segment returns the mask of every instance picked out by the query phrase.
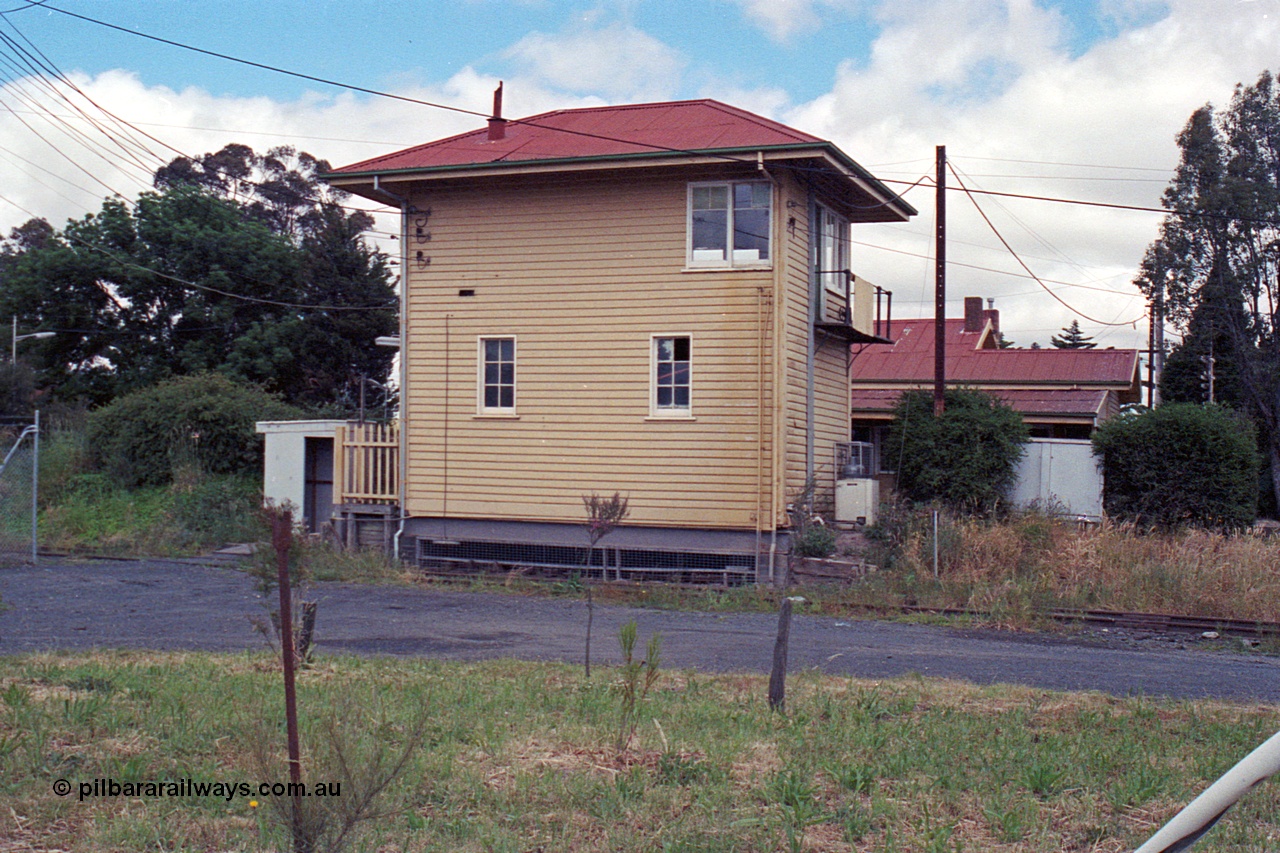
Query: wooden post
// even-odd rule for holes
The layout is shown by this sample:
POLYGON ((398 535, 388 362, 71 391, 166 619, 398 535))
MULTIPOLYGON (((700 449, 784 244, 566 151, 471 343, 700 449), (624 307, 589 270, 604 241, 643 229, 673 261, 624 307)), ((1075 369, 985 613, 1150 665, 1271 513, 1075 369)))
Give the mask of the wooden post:
POLYGON ((282 659, 286 713, 288 762, 293 799, 293 839, 295 852, 309 848, 301 827, 301 770, 295 682, 296 655, 294 641, 289 570, 289 554, 292 543, 292 513, 288 509, 272 511, 272 541, 277 557, 277 574, 280 609, 282 659))
POLYGON ((588 615, 585 644, 585 678, 589 680, 591 676, 591 641, 593 617, 593 591, 588 580, 586 590, 588 615))
POLYGON ((774 650, 773 665, 769 680, 768 701, 771 709, 777 711, 785 711, 785 687, 790 625, 793 603, 790 597, 785 597, 782 602, 779 614, 778 632, 774 650))

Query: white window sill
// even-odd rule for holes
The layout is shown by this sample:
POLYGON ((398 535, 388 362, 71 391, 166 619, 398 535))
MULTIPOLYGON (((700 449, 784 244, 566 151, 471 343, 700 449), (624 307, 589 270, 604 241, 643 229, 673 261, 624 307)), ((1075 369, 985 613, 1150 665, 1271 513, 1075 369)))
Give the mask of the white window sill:
POLYGON ((651 415, 645 418, 645 422, 692 422, 698 419, 690 414, 673 414, 671 415, 651 415))
POLYGON ((773 269, 773 265, 771 264, 759 264, 727 266, 686 266, 680 271, 683 273, 705 273, 726 272, 769 271, 773 269))
POLYGON ((482 412, 473 415, 473 419, 482 420, 516 420, 521 419, 519 415, 515 413, 482 412))

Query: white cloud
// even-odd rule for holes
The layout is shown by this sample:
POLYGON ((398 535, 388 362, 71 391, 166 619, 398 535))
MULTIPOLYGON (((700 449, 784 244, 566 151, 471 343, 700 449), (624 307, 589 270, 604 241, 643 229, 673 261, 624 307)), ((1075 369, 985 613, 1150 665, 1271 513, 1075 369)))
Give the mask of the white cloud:
POLYGON ((745 14, 776 41, 785 42, 797 33, 811 31, 819 27, 820 19, 813 0, 739 0, 745 14))
MULTIPOLYGON (((194 157, 236 141, 260 150, 288 144, 341 166, 419 143, 482 127, 499 79, 467 67, 436 86, 400 86, 398 95, 434 103, 460 106, 482 115, 478 116, 389 99, 310 93, 294 101, 276 101, 265 97, 245 98, 218 97, 195 87, 180 91, 144 84, 133 74, 115 70, 93 77, 74 73, 70 78, 90 99, 139 129, 129 133, 151 152, 136 148, 130 157, 63 105, 47 107, 62 120, 34 110, 21 116, 49 142, 34 134, 9 113, 0 114, 0 219, 4 233, 34 215, 48 219, 56 227, 100 209, 103 198, 117 192, 130 199, 149 187, 153 171, 180 153, 194 157), (91 149, 80 143, 62 121, 96 141, 91 149), (146 140, 141 131, 163 142, 146 140)), ((509 116, 534 114, 552 109, 599 104, 599 99, 571 97, 522 79, 506 81, 505 111, 509 116)), ((28 80, 0 88, 0 99, 13 104, 15 91, 31 91, 28 80)), ((395 220, 388 216, 381 226, 393 230, 395 220)), ((109 121, 98 112, 99 124, 109 121)), ((80 105, 93 113, 86 100, 80 105)))
MULTIPOLYGON (((832 140, 864 164, 911 162, 882 170, 886 177, 912 179, 932 172, 935 145, 945 144, 953 161, 986 190, 1156 207, 1170 172, 1055 166, 1040 162, 1172 170, 1178 159, 1175 137, 1194 109, 1208 101, 1225 106, 1237 81, 1250 82, 1275 61, 1274 46, 1280 39, 1280 14, 1271 1, 1246 4, 1171 0, 1164 15, 1154 14, 1150 3, 1116 1, 1117 21, 1131 27, 1073 57, 1063 42, 1067 29, 1060 17, 1025 0, 891 0, 880 7, 881 32, 868 63, 842 65, 832 91, 781 115, 784 122, 832 140)), ((1159 215, 987 197, 978 200, 1004 234, 1040 277, 1115 288, 1117 296, 1079 288, 1060 288, 1059 295, 1088 316, 1113 323, 1140 317, 1144 306, 1129 283, 1160 219, 1159 215), (1055 257, 1038 240, 1047 241, 1075 263, 1040 259, 1055 257)), ((1033 281, 956 267, 949 273, 948 294, 957 302, 965 295, 995 296, 1010 335, 1021 344, 1043 342, 1073 317, 1033 281)), ((931 312, 931 262, 860 246, 857 256, 864 275, 895 291, 895 314, 931 312)), ((1021 271, 963 195, 951 194, 948 207, 949 261, 1021 271)), ((923 213, 909 226, 870 228, 864 240, 886 248, 923 254, 931 251, 933 192, 917 190, 908 197, 923 213)), ((1145 326, 1105 330, 1082 319, 1108 345, 1145 346, 1145 326)))
POLYGON ((614 23, 598 27, 593 26, 559 34, 531 33, 507 50, 504 55, 516 62, 524 73, 540 83, 566 92, 598 94, 613 100, 647 101, 670 98, 677 89, 686 63, 677 51, 649 35, 627 24, 614 23))
POLYGON ((733 0, 741 7, 745 16, 774 41, 785 44, 793 41, 795 37, 819 31, 825 23, 832 22, 839 18, 847 21, 863 14, 871 4, 868 0, 733 0))

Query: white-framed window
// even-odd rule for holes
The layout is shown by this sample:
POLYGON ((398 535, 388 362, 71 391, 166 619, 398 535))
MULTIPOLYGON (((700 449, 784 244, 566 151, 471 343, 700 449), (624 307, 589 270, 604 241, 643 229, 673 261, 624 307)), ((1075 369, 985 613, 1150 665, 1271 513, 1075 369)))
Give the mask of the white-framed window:
POLYGON ((689 417, 692 413, 691 402, 692 381, 691 337, 687 335, 653 335, 651 347, 651 415, 658 417, 689 417))
POLYGON ((478 413, 483 414, 514 414, 516 409, 516 339, 510 336, 496 337, 479 337, 478 348, 478 413))
POLYGON ((819 205, 817 209, 818 239, 816 245, 817 257, 815 261, 819 275, 827 291, 843 295, 846 290, 846 274, 850 267, 850 254, 849 221, 827 208, 819 205))
POLYGON ((688 191, 688 232, 687 263, 689 267, 723 268, 768 266, 771 262, 770 245, 772 194, 772 184, 767 181, 692 182, 688 191))

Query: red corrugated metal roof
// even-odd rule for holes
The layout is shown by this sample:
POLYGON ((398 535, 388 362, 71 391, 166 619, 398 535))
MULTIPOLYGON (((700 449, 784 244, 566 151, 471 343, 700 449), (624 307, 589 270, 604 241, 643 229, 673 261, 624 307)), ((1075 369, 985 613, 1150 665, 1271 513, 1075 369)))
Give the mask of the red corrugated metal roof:
MULTIPOLYGON (((1138 351, 1133 349, 977 349, 981 334, 963 331, 964 320, 946 320, 945 368, 948 383, 965 385, 1016 384, 1077 385, 1127 388, 1134 382, 1138 361, 1138 351)), ((854 345, 850 379, 854 383, 931 383, 934 373, 934 320, 894 320, 887 335, 894 344, 854 345)))
POLYGON ((669 151, 700 151, 828 143, 823 140, 716 100, 696 100, 554 111, 506 122, 504 139, 489 142, 487 128, 420 145, 337 169, 333 174, 353 174, 515 162, 629 155, 669 151))
MULTIPOLYGON (((1107 390, 1067 389, 997 389, 990 389, 992 395, 1002 400, 1022 416, 1059 417, 1101 417, 1107 394, 1107 390)), ((852 394, 852 411, 854 416, 890 412, 894 407, 903 391, 896 389, 870 389, 854 388, 852 394)))

